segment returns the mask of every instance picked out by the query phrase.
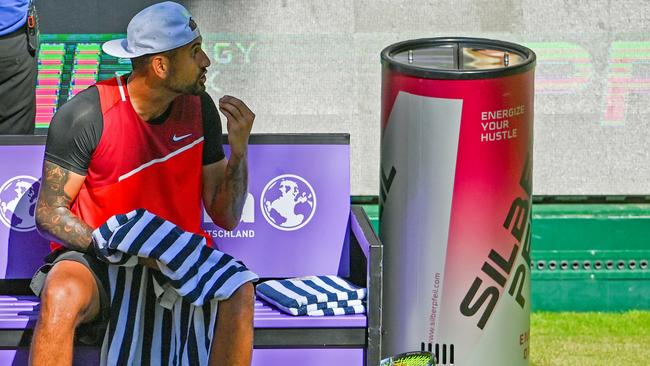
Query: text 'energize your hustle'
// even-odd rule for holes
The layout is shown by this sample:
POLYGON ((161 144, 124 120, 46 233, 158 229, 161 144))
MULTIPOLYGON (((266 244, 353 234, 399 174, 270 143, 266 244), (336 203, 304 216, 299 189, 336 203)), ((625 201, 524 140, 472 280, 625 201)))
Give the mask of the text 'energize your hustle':
POLYGON ((481 112, 481 124, 482 130, 481 137, 481 142, 490 142, 499 141, 517 138, 518 132, 517 128, 514 128, 509 118, 525 114, 525 105, 520 105, 512 108, 481 112))

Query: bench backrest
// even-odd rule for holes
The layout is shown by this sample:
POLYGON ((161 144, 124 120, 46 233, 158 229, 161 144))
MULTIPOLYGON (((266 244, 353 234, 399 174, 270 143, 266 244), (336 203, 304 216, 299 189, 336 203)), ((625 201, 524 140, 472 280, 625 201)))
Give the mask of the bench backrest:
MULTIPOLYGON (((205 218, 203 228, 212 235, 218 247, 239 259, 262 277, 290 277, 307 275, 336 274, 344 276, 349 275, 349 261, 350 163, 349 134, 294 134, 290 135, 252 135, 249 147, 249 193, 242 220, 233 232, 224 231, 205 218)), ((30 277, 42 262, 42 258, 49 252, 49 244, 37 234, 34 224, 34 210, 41 172, 45 138, 41 136, 0 137, 0 279, 25 279, 30 277)), ((229 155, 227 140, 224 136, 225 156, 229 155)))

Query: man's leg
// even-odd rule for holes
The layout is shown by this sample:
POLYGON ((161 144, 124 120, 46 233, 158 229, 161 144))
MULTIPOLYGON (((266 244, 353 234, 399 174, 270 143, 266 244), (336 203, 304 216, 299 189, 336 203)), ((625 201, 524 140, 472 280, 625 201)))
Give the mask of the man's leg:
POLYGON ((44 287, 41 292, 41 302, 39 318, 34 331, 30 353, 30 364, 35 366, 50 365, 72 365, 74 333, 77 325, 93 320, 100 313, 100 303, 99 290, 95 279, 89 269, 77 261, 63 260, 55 264, 48 274, 44 287))
POLYGON ((221 301, 218 306, 217 323, 210 353, 210 360, 209 364, 212 366, 247 366, 251 365, 253 342, 254 291, 254 286, 249 282, 240 287, 228 300, 221 301))

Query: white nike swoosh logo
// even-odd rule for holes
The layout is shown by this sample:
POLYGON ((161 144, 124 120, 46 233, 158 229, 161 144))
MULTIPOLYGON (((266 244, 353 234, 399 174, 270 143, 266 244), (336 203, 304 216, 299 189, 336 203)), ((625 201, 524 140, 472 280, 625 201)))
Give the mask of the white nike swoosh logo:
POLYGON ((176 142, 180 141, 192 135, 191 133, 189 134, 184 135, 180 136, 176 136, 175 133, 172 138, 173 141, 176 142))

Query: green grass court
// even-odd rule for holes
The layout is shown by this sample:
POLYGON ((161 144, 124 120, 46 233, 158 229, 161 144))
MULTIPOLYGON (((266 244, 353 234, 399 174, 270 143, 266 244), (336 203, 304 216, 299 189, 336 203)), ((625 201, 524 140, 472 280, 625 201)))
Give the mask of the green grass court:
POLYGON ((650 365, 650 311, 631 311, 622 313, 605 313, 533 312, 531 316, 531 366, 645 366, 650 365))

